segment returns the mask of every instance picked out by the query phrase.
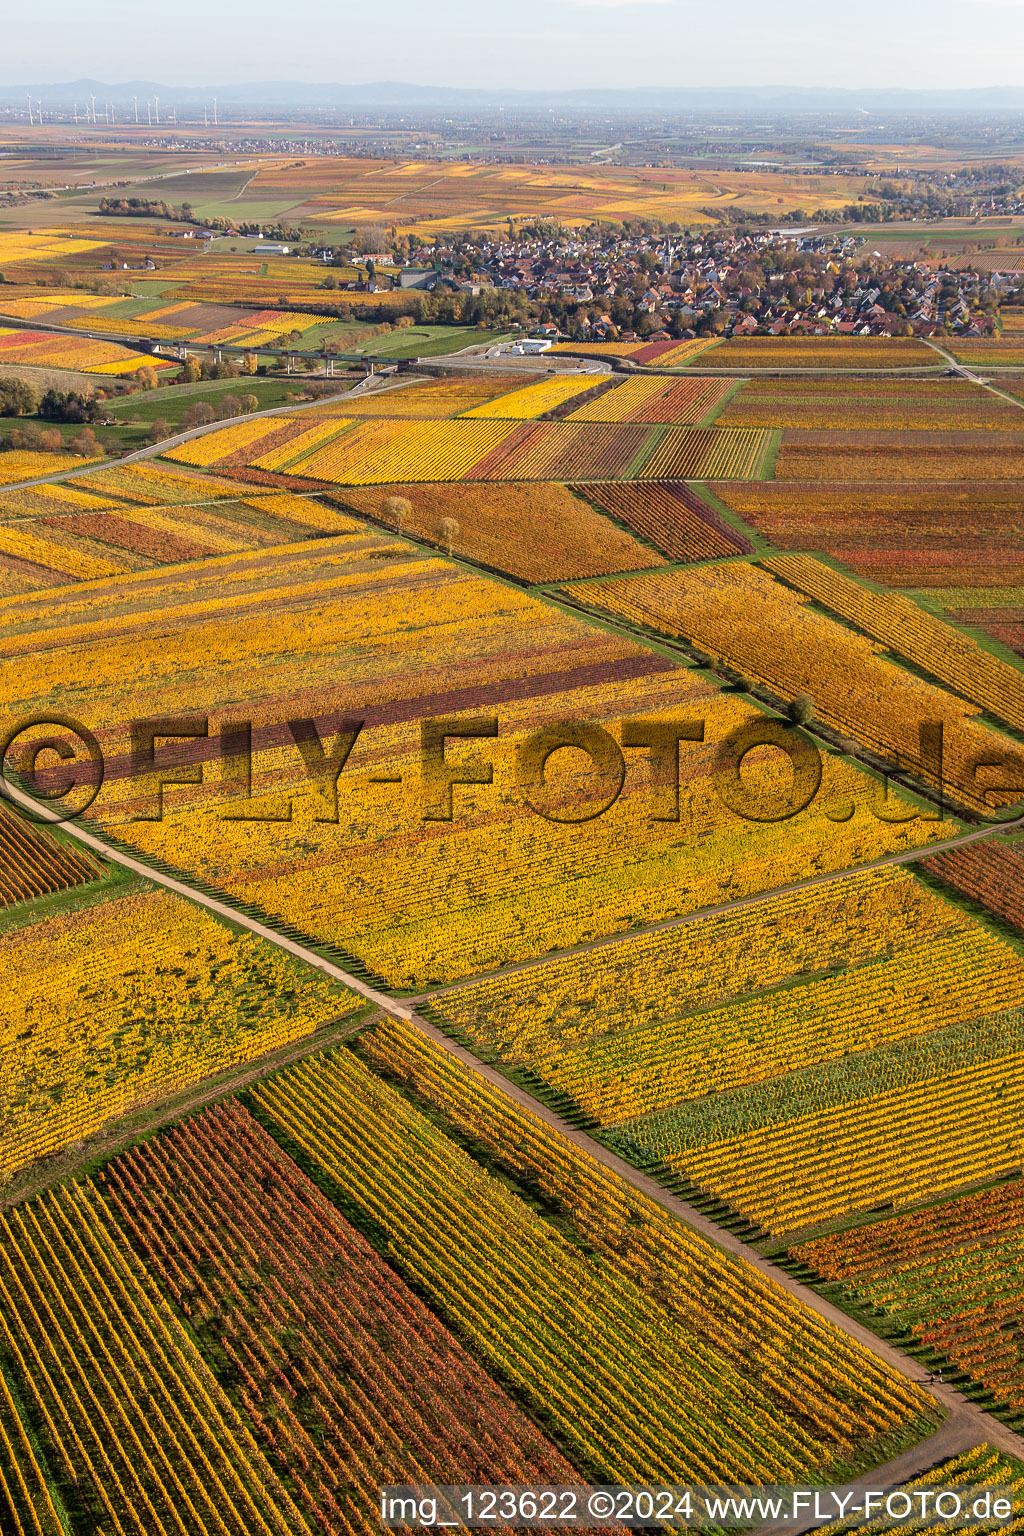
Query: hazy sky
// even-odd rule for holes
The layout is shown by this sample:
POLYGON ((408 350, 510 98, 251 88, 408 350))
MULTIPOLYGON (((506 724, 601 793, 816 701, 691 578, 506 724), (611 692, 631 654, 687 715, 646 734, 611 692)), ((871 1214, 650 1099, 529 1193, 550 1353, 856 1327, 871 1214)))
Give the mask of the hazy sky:
POLYGON ((90 77, 110 81, 137 77, 176 85, 278 79, 363 83, 383 79, 495 88, 782 83, 811 85, 941 87, 1023 84, 1024 0, 862 0, 855 6, 808 0, 540 0, 301 0, 176 0, 153 14, 135 0, 47 0, 46 6, 20 7, 6 27, 0 65, 0 85, 90 77))

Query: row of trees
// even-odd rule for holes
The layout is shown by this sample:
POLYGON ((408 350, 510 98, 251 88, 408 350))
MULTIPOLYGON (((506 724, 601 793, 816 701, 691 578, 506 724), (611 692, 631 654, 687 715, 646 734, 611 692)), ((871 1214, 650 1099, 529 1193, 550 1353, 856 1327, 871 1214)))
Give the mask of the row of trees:
POLYGON ((87 424, 101 421, 107 412, 104 402, 92 394, 76 391, 61 391, 52 387, 41 394, 34 384, 20 376, 0 377, 0 417, 38 417, 49 422, 69 424, 87 424))
POLYGON ((67 439, 55 428, 45 429, 30 422, 24 425, 13 427, 0 434, 0 448, 22 451, 57 452, 65 451, 88 458, 101 456, 104 451, 91 428, 86 427, 73 438, 67 439))

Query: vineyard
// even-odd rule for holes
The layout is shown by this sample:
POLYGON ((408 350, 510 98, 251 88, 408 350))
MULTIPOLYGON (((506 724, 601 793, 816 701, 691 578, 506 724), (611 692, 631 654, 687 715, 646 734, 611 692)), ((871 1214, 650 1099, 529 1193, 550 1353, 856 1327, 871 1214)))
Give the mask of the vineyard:
POLYGON ((57 453, 33 451, 15 451, 0 452, 0 485, 9 484, 86 466, 91 461, 68 453, 57 453))
POLYGON ((824 551, 858 572, 886 585, 913 588, 1024 587, 1024 525, 1020 519, 1019 496, 1011 481, 965 480, 902 482, 841 481, 831 470, 817 482, 787 481, 746 485, 724 481, 711 487, 719 499, 782 550, 824 551))
POLYGON ((362 532, 365 523, 310 498, 284 494, 253 495, 253 486, 207 476, 173 475, 142 465, 85 475, 69 483, 0 492, 0 588, 5 596, 147 570, 157 565, 190 561, 295 542, 322 535, 362 532))
POLYGON ((356 1061, 339 1054, 307 1063, 255 1088, 251 1097, 262 1118, 331 1178, 348 1204, 371 1217, 403 1274, 462 1330, 480 1359, 512 1381, 535 1412, 541 1411, 577 1460, 604 1480, 643 1481, 660 1476, 778 1478, 843 1459, 853 1445, 921 1412, 920 1395, 861 1356, 853 1383, 845 1372, 842 1410, 834 1398, 835 1340, 803 1317, 798 1324, 781 1296, 626 1191, 528 1117, 466 1081, 465 1071, 434 1061, 437 1053, 411 1040, 394 1025, 369 1052, 399 1066, 464 1129, 467 1124, 521 1170, 532 1170, 598 1251, 590 1258, 402 1097, 356 1061), (614 1228, 625 1228, 633 1211, 655 1224, 643 1234, 657 1269, 649 1271, 642 1255, 618 1254, 614 1228), (804 1354, 802 1402, 785 1401, 777 1383, 793 1350, 804 1354), (755 1374, 740 1343, 748 1338, 764 1362, 755 1374), (723 1296, 733 1327, 708 1300, 707 1286, 723 1296), (580 1314, 589 1317, 586 1330, 571 1324, 580 1314), (500 1121, 480 1112, 493 1104, 500 1121))
POLYGON ((826 480, 899 482, 1017 480, 1024 476, 1024 433, 1007 428, 999 432, 982 435, 975 431, 921 432, 846 431, 822 432, 787 428, 777 460, 777 479, 797 482, 826 480))
MULTIPOLYGON (((701 378, 670 380, 654 377, 631 378, 570 413, 568 420, 611 422, 636 421, 689 425, 697 425, 720 404, 734 387, 731 381, 701 378)), ((776 423, 757 423, 757 425, 772 425, 776 423)))
POLYGON ((236 934, 197 908, 161 891, 136 889, 101 902, 0 931, 0 953, 10 992, 2 1033, 0 1171, 5 1173, 95 1133, 105 1122, 183 1088, 233 1064, 250 1060, 311 1032, 352 1009, 353 996, 250 934, 236 934))
POLYGON ((97 341, 75 336, 60 336, 44 331, 16 330, 0 327, 0 362, 7 364, 28 364, 34 366, 67 369, 104 375, 134 373, 140 368, 166 369, 177 365, 144 353, 133 352, 114 343, 97 341))
POLYGON ((787 337, 754 337, 736 338, 723 342, 715 349, 714 366, 740 371, 755 370, 759 368, 873 369, 937 368, 942 362, 941 356, 922 341, 889 337, 870 337, 791 336, 787 337))
POLYGON ((807 556, 786 556, 762 560, 763 567, 776 577, 850 623, 888 649, 909 659, 931 676, 1007 725, 1024 731, 1024 672, 1005 662, 899 594, 873 591, 807 556))
POLYGON ((888 1059, 893 1073, 874 1084, 874 1090, 789 1118, 781 1115, 730 1137, 683 1151, 668 1150, 663 1162, 770 1232, 783 1233, 886 1205, 903 1206, 1017 1172, 1024 1113, 1024 1038, 1018 1030, 1002 1038, 1000 1052, 991 1057, 978 1053, 966 1068, 933 1063, 933 1070, 907 1085, 900 1055, 888 1059))
MULTIPOLYGON (((184 1325, 170 1313, 151 1277, 132 1256, 102 1197, 94 1187, 73 1185, 0 1219, 0 1343, 27 1405, 45 1432, 54 1472, 79 1525, 137 1536, 169 1536, 185 1528, 202 1536, 285 1536, 304 1527, 289 1495, 253 1441, 251 1434, 197 1351, 184 1325)), ((24 1532, 40 1530, 28 1511, 34 1506, 46 1536, 64 1531, 29 1442, 13 1439, 7 1426, 16 1420, 5 1383, 7 1425, 0 1423, 6 1457, 20 1470, 26 1463, 32 1482, 7 1495, 24 1532)))
POLYGON ((881 960, 900 947, 944 942, 969 930, 969 921, 907 874, 888 871, 857 872, 823 889, 787 893, 746 908, 700 918, 665 931, 625 937, 590 954, 548 959, 529 971, 462 986, 436 998, 430 1006, 442 1023, 481 1050, 517 1067, 541 1068, 544 1061, 593 1042, 618 1039, 628 1042, 668 1020, 688 1020, 695 1029, 706 1014, 734 999, 761 992, 785 1007, 786 995, 781 989, 801 978, 810 989, 835 972, 881 960))
POLYGON ((523 388, 516 389, 495 399, 472 407, 462 413, 463 417, 508 420, 535 419, 594 388, 594 380, 590 377, 552 375, 523 388))
MULTIPOLYGON (((45 708, 72 686, 107 751, 108 777, 91 814, 135 846, 358 958, 370 971, 413 989, 765 889, 815 870, 847 868, 892 850, 923 846, 940 834, 939 823, 916 819, 896 825, 873 814, 878 785, 837 756, 825 755, 821 799, 785 824, 742 822, 721 799, 713 784, 714 751, 685 743, 680 753, 679 822, 665 819, 665 793, 650 781, 642 755, 633 753, 625 790, 608 814, 577 822, 575 804, 594 790, 589 775, 563 771, 553 783, 570 819, 554 822, 529 810, 516 783, 516 742, 540 726, 575 717, 604 723, 618 740, 623 719, 704 716, 709 743, 753 716, 750 705, 640 645, 512 589, 376 536, 347 536, 93 584, 80 617, 44 594, 0 609, 0 650, 17 661, 4 702, 13 711, 29 696, 45 708), (292 799, 294 821, 274 829, 223 817, 213 739, 194 758, 209 763, 203 784, 174 791, 161 822, 135 820, 149 793, 129 778, 128 719, 151 716, 157 708, 209 716, 211 737, 233 710, 254 721, 253 792, 259 813, 280 817, 292 799), (500 719, 499 736, 485 747, 494 785, 457 792, 458 833, 424 820, 418 764, 420 719, 451 711, 478 714, 482 704, 500 719), (355 709, 365 723, 341 785, 343 829, 319 824, 320 802, 282 719, 301 712, 318 720, 323 737, 355 709), (370 777, 402 777, 402 788, 383 796, 370 777), (850 818, 837 824, 821 810, 836 803, 850 818), (134 657, 132 680, 124 679, 124 654, 134 657)), ((765 763, 764 793, 785 792, 787 767, 765 763)))
POLYGON ((915 431, 942 432, 976 431, 1021 432, 1021 410, 967 381, 922 377, 895 379, 849 377, 838 374, 830 377, 753 379, 743 384, 718 418, 721 425, 739 427, 774 427, 839 432, 915 431))
POLYGON ((872 1192, 905 1205, 929 1190, 954 1188, 1008 1168, 1020 1127, 1019 1062, 1024 1061, 1024 971, 1015 951, 906 874, 865 872, 824 890, 797 892, 661 933, 622 939, 594 953, 552 960, 532 969, 437 995, 430 1006, 440 1025, 486 1056, 495 1056, 597 1122, 628 1157, 678 1175, 771 1231, 786 1231, 873 1204, 872 1192), (972 1117, 996 1083, 1016 1084, 1012 1093, 1000 1094, 994 1122, 972 1117), (957 1137, 946 1135, 950 1105, 967 1095, 957 1137), (891 1115, 895 1130, 881 1137, 880 1128, 891 1115))
MULTIPOLYGON (((505 377, 481 374, 439 379, 422 379, 403 383, 399 386, 358 393, 345 397, 338 408, 344 407, 344 415, 352 417, 373 416, 434 420, 465 414, 506 394, 512 387, 510 380, 505 377)), ((517 375, 516 383, 536 383, 536 375, 517 375)), ((515 392, 521 395, 526 391, 521 388, 515 392)))
POLYGON ((451 543, 455 554, 535 583, 647 568, 663 563, 656 549, 640 542, 614 523, 624 523, 644 536, 648 530, 590 493, 596 488, 570 488, 553 482, 531 485, 490 482, 455 485, 394 485, 365 489, 350 488, 338 493, 353 512, 388 523, 394 518, 387 499, 397 495, 409 502, 411 510, 403 516, 402 531, 446 548, 446 517, 458 524, 451 543))
MULTIPOLYGON (((248 464, 259 470, 283 471, 319 483, 374 485, 397 481, 445 482, 461 480, 573 480, 753 478, 764 476, 776 435, 766 429, 723 429, 651 424, 647 421, 526 420, 526 406, 514 406, 515 395, 532 396, 538 408, 552 397, 533 393, 558 385, 562 391, 581 382, 554 378, 474 408, 453 419, 403 419, 399 412, 351 422, 347 417, 330 415, 308 428, 298 419, 251 420, 210 432, 166 452, 167 460, 202 468, 221 466, 231 473, 248 464)), ((373 396, 364 396, 367 417, 373 396)), ((396 403, 406 391, 393 391, 396 403)))
POLYGON ((717 345, 715 338, 702 338, 682 341, 673 340, 649 342, 580 342, 558 343, 550 350, 554 353, 564 352, 579 356, 591 356, 599 358, 628 358, 636 364, 645 366, 656 365, 660 368, 684 366, 696 360, 709 349, 717 345))
POLYGON ((922 867, 958 892, 978 902, 989 911, 1024 933, 1024 862, 1019 845, 992 839, 984 842, 945 852, 923 861, 922 867))
MULTIPOLYGON (((1024 1484, 1024 1466, 1019 1458, 1010 1456, 983 1443, 946 1460, 910 1481, 899 1485, 892 1507, 903 1515, 903 1507, 909 1507, 910 1517, 900 1519, 899 1530, 910 1536, 923 1536, 930 1522, 919 1515, 922 1494, 928 1499, 925 1490, 948 1489, 962 1499, 965 1488, 996 1487, 1007 1490, 1016 1505, 1024 1484), (903 1506, 900 1495, 910 1496, 910 1506, 903 1506)), ((893 1527, 888 1513, 867 1519, 852 1515, 839 1522, 818 1528, 829 1536, 877 1536, 893 1527)), ((1018 1536, 1024 1524, 1019 1516, 1007 1523, 1007 1533, 1018 1536)))
POLYGON ((724 558, 753 550, 749 540, 730 526, 690 486, 680 482, 652 482, 627 485, 597 484, 576 486, 579 495, 608 515, 650 541, 671 560, 694 561, 724 558))
MULTIPOLYGON (((977 708, 893 665, 873 642, 808 607, 802 597, 758 567, 736 561, 727 565, 565 587, 565 591, 579 600, 665 634, 682 636, 786 701, 809 696, 820 719, 890 761, 903 762, 936 790, 941 787, 937 765, 924 761, 919 731, 924 722, 941 721, 944 729, 944 782, 965 805, 987 808, 990 782, 980 765, 995 755, 1020 782, 1024 761, 1016 744, 996 736, 977 720, 977 708)), ((979 680, 1008 677, 1015 686, 1017 671, 994 661, 991 667, 975 658, 972 675, 979 680)), ((932 651, 941 653, 936 665, 949 672, 958 649, 955 635, 941 645, 932 638, 932 651)), ((820 579, 841 594, 836 603, 851 601, 842 580, 829 574, 820 579)), ((965 644, 960 649, 974 658, 974 649, 965 644)), ((929 630, 923 616, 918 632, 929 630)))
POLYGON ((353 1532, 367 1528, 379 1487, 415 1475, 424 1480, 573 1481, 573 1469, 471 1356, 239 1104, 231 1101, 120 1157, 101 1177, 103 1198, 155 1280, 183 1314, 206 1354, 219 1360, 222 1377, 241 1381, 240 1402, 260 1448, 315 1530, 353 1532), (260 1274, 259 1300, 253 1308, 248 1275, 260 1274))
POLYGON ((865 1050, 982 1017, 999 1008, 1024 1004, 1024 967, 1012 949, 980 928, 921 940, 912 954, 896 953, 884 963, 866 963, 836 977, 817 980, 721 1008, 666 1021, 545 1060, 537 1072, 548 1085, 602 1125, 672 1108, 705 1092, 731 1091, 788 1072, 797 1072, 844 1053, 865 1050))
MULTIPOLYGON (((8 1536, 375 1536, 389 1486, 762 1485, 1023 1486, 1024 1296, 1024 234, 1022 166, 1005 122, 825 115, 641 112, 619 131, 612 109, 434 109, 356 95, 308 110, 239 98, 157 102, 63 103, 42 86, 6 104, 0 191, 0 698, 0 971, 0 1534, 8 1536), (54 824, 22 811, 17 779, 57 805, 54 824), (73 770, 68 735, 95 766, 73 770)), ((580 0, 550 9, 554 26, 620 27, 657 59, 670 14, 580 0)), ((824 1536, 932 1536, 934 1525, 850 1516, 824 1536)), ((512 16, 495 22, 535 70, 560 66, 512 16)), ((460 38, 430 14, 436 44, 460 66, 460 38)))
POLYGON ((1019 1344, 1024 1305, 1021 1277, 1021 1254, 1024 1247, 1024 1202, 1019 1178, 993 1189, 797 1247, 792 1254, 850 1301, 897 1318, 916 1338, 1012 1410, 1024 1410, 1024 1355, 1019 1344))
POLYGON ((33 824, 17 812, 0 806, 0 908, 70 889, 102 877, 103 870, 95 858, 84 849, 58 841, 50 831, 33 824))

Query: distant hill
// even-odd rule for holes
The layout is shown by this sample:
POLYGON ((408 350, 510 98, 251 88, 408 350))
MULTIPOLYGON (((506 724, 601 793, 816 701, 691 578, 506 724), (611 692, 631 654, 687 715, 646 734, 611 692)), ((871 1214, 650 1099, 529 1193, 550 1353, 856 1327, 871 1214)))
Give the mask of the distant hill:
POLYGON ((1024 112, 1024 88, 1014 86, 949 90, 844 89, 785 85, 747 86, 663 86, 621 89, 601 88, 558 91, 481 90, 384 81, 366 84, 310 83, 276 81, 204 86, 176 85, 146 81, 78 81, 0 87, 0 106, 24 106, 28 92, 53 110, 84 103, 94 93, 100 106, 109 99, 122 111, 136 95, 142 102, 155 96, 170 109, 200 106, 216 96, 220 110, 234 113, 265 108, 292 110, 393 108, 406 110, 459 109, 638 113, 768 113, 907 114, 959 112, 977 114, 1024 112))

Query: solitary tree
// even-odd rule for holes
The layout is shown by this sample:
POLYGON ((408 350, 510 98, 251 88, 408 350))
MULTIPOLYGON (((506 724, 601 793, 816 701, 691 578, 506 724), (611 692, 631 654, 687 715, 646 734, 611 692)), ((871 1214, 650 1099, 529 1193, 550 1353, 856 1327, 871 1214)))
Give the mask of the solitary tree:
POLYGON ((408 498, 398 495, 389 495, 384 500, 381 507, 382 520, 399 531, 407 518, 411 515, 413 508, 408 498))
POLYGON ((166 420, 162 418, 157 418, 151 425, 147 435, 149 443, 155 444, 165 439, 170 436, 170 432, 168 424, 166 420))
POLYGON ((11 416, 28 416, 36 414, 39 408, 40 396, 35 387, 27 381, 17 377, 0 378, 0 415, 11 416))
POLYGON ((247 394, 241 397, 241 402, 244 414, 251 414, 259 411, 260 405, 259 398, 253 394, 247 394))
POLYGON ((453 543, 459 532, 459 524, 453 517, 445 517, 440 520, 439 530, 449 556, 451 556, 453 543))
POLYGON ((157 386, 157 376, 155 370, 149 366, 142 366, 136 372, 135 376, 141 389, 146 390, 154 390, 157 386))
POLYGON ((796 724, 806 726, 812 724, 815 717, 814 702, 808 694, 804 693, 796 696, 790 703, 788 707, 788 713, 791 720, 796 724))

